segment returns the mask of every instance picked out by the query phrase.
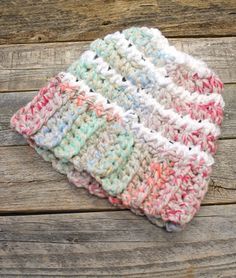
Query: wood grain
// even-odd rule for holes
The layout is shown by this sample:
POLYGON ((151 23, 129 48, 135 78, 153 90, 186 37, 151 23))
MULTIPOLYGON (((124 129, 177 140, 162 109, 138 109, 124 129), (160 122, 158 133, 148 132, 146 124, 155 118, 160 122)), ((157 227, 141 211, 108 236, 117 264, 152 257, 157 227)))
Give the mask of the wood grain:
POLYGON ((203 207, 186 229, 180 233, 168 233, 148 222, 144 217, 136 216, 127 211, 47 215, 21 216, 10 216, 0 217, 0 271, 1 277, 12 275, 33 276, 68 277, 98 277, 102 276, 109 277, 192 277, 236 277, 236 237, 235 233, 236 225, 236 205, 226 205, 224 206, 211 206, 203 207))
MULTIPOLYGON (((76 43, 58 43, 22 45, 6 45, 0 46, 0 92, 15 91, 22 91, 37 90, 44 85, 47 79, 58 73, 59 71, 66 70, 69 65, 78 58, 83 51, 88 48, 89 42, 78 42, 76 43)), ((171 39, 170 42, 178 48, 207 62, 209 66, 217 72, 225 83, 231 83, 236 82, 236 66, 235 62, 236 44, 236 37, 232 38, 222 38, 200 39, 187 38, 181 39, 171 39)))
MULTIPOLYGON (((2 186, 2 202, 1 204, 2 212, 20 212, 75 210, 98 210, 106 208, 114 209, 103 200, 99 200, 94 206, 91 201, 86 204, 88 195, 83 189, 71 189, 65 179, 58 181, 57 178, 50 178, 43 176, 43 170, 54 172, 49 166, 42 161, 37 165, 39 158, 30 158, 32 152, 29 154, 26 147, 22 148, 18 147, 11 148, 7 148, 1 149, 4 156, 3 164, 10 165, 15 164, 12 172, 7 171, 7 177, 2 186), (15 166, 21 178, 23 170, 23 180, 14 182, 15 166), (37 172, 36 169, 40 169, 42 176, 39 180, 33 175, 27 172, 37 172), (25 160, 30 161, 24 170, 21 168, 25 160), (16 200, 16 192, 19 192, 20 198, 16 200), (24 179, 30 176, 30 180, 24 179), (78 192, 75 197, 74 191, 78 192), (54 198, 55 191, 57 198, 54 198), (31 166, 34 162, 36 166, 31 166)), ((34 88, 36 83, 37 69, 42 70, 45 79, 46 69, 58 71, 58 67, 69 64, 73 60, 85 49, 86 43, 71 43, 65 44, 57 43, 55 44, 45 44, 45 51, 43 51, 43 45, 23 45, 18 48, 12 45, 8 50, 4 47, 2 47, 4 55, 1 55, 3 68, 10 67, 8 78, 8 84, 13 84, 18 73, 21 72, 26 75, 31 67, 34 74, 24 81, 22 88, 34 88), (45 57, 53 57, 51 60, 45 57), (14 71, 18 71, 17 75, 14 71)), ((230 140, 228 141, 220 142, 219 156, 216 165, 216 169, 213 174, 213 181, 208 194, 204 202, 208 204, 232 203, 236 201, 234 160, 231 148, 234 150, 234 141, 230 140)), ((234 80, 235 71, 233 66, 234 48, 236 44, 236 40, 229 38, 225 41, 216 39, 210 39, 204 43, 200 40, 192 40, 191 43, 184 40, 172 40, 176 45, 188 52, 188 48, 197 55, 199 50, 195 45, 201 46, 205 45, 205 49, 215 49, 211 54, 205 51, 209 63, 215 63, 215 66, 222 67, 222 72, 224 72, 234 80), (221 41, 223 57, 219 55, 220 47, 216 50, 221 41)), ((12 114, 20 107, 29 101, 37 92, 10 93, 0 94, 0 146, 26 145, 24 139, 11 130, 9 126, 9 121, 12 114)), ((236 138, 236 121, 235 84, 230 84, 225 87, 224 99, 226 103, 225 114, 221 138, 236 138)), ((88 197, 92 199, 98 199, 95 197, 88 197)), ((23 80, 22 75, 19 80, 23 80)))
POLYGON ((163 0, 94 0, 90 1, 74 0, 47 0, 43 1, 29 0, 0 0, 0 94, 0 146, 0 215, 0 277, 129 277, 166 277, 185 278, 236 277, 236 147, 236 104, 235 100, 236 82, 236 65, 235 61, 236 45, 236 34, 236 0, 188 0, 167 1, 163 0), (58 173, 29 147, 21 136, 11 130, 9 124, 10 117, 20 107, 27 103, 46 82, 48 78, 65 69, 87 48, 90 41, 108 34, 134 25, 156 27, 160 28, 176 47, 207 62, 226 83, 224 97, 226 104, 221 138, 208 193, 198 214, 182 233, 168 233, 154 226, 143 217, 137 216, 128 211, 116 209, 105 200, 91 195, 84 189, 69 184, 65 176, 58 173))
POLYGON ((50 163, 46 162, 31 148, 27 146, 20 146, 22 147, 1 148, 0 165, 0 175, 1 179, 0 184, 0 213, 11 212, 26 212, 30 213, 38 211, 60 211, 65 210, 76 211, 91 210, 95 211, 100 210, 114 210, 114 208, 105 200, 91 196, 85 189, 78 189, 74 186, 70 185, 65 176, 57 172, 52 168, 50 163))
POLYGON ((228 36, 236 34, 236 19, 235 17, 236 5, 234 0, 225 0, 189 1, 181 0, 175 1, 155 0, 115 0, 111 1, 102 0, 84 1, 80 0, 76 1, 72 0, 65 1, 61 0, 54 0, 41 2, 36 0, 24 1, 24 6, 20 0, 1 0, 0 5, 0 23, 1 27, 0 36, 0 44, 39 42, 72 41, 90 40, 121 29, 132 26, 148 26, 157 27, 161 29, 165 35, 177 37, 182 36, 228 36))
MULTIPOLYGON (((74 186, 69 184, 66 177, 56 172, 49 163, 45 162, 42 158, 38 156, 34 150, 28 146, 17 146, 13 147, 1 147, 0 166, 0 174, 1 178, 0 185, 0 213, 24 212, 27 213, 31 212, 56 211, 85 211, 111 209, 115 209, 110 206, 106 200, 102 200, 96 197, 90 195, 83 189, 78 189, 74 186)), ((216 156, 216 161, 212 177, 212 183, 203 204, 215 204, 236 203, 236 165, 235 140, 220 140, 219 145, 219 150, 216 156)))

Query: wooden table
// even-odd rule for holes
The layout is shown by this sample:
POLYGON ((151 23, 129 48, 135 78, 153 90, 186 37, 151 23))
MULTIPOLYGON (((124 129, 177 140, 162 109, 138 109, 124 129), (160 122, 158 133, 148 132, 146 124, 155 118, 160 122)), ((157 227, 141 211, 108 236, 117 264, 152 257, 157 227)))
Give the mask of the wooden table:
POLYGON ((236 277, 236 58, 236 0, 165 1, 142 0, 127 1, 123 0, 65 1, 60 0, 48 1, 16 1, 1 0, 0 9, 0 160, 0 277, 40 277, 44 276, 67 277, 101 276, 116 277, 236 277), (32 98, 49 77, 64 69, 87 48, 89 41, 114 31, 134 25, 159 27, 176 47, 204 60, 219 74, 225 84, 224 98, 226 103, 225 116, 210 188, 199 213, 182 233, 168 233, 148 222, 145 218, 114 208, 105 200, 89 195, 86 190, 76 188, 68 183, 65 177, 56 172, 31 149, 22 138, 10 129, 9 120, 13 113, 32 98))

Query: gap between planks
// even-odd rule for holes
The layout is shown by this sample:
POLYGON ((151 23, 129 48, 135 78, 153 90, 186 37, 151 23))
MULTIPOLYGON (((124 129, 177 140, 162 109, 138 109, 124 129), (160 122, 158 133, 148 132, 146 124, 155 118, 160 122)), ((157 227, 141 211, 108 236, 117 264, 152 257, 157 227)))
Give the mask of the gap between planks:
POLYGON ((137 216, 128 211, 102 212, 75 214, 16 216, 0 217, 0 275, 41 275, 56 276, 61 275, 81 277, 85 275, 116 277, 205 277, 234 277, 236 273, 236 238, 235 234, 236 224, 236 205, 203 207, 181 233, 168 233, 150 223, 145 217, 137 216))
MULTIPOLYGON (((86 42, 78 42, 76 43, 57 43, 28 45, 8 46, 9 45, 0 46, 0 92, 23 91, 37 90, 47 82, 48 78, 50 78, 60 71, 64 70, 81 55, 81 53, 88 49, 89 44, 86 42)), ((236 66, 235 62, 236 44, 236 37, 231 38, 203 39, 171 39, 170 42, 177 47, 176 48, 192 55, 205 61, 209 66, 211 68, 218 73, 224 83, 236 83, 236 66)))
MULTIPOLYGON (((110 205, 106 199, 102 199, 91 195, 85 189, 79 188, 69 183, 65 176, 60 174, 53 169, 50 163, 46 162, 36 154, 34 150, 28 146, 20 146, 16 147, 1 147, 0 168, 1 183, 0 190, 0 211, 5 214, 19 212, 44 212, 84 210, 90 211, 99 210, 111 210, 115 208, 110 205)), ((236 169, 235 140, 223 140, 219 142, 219 150, 215 157, 216 161, 211 178, 212 182, 210 186, 207 194, 203 201, 203 204, 217 204, 236 203, 236 176, 235 178, 236 169)))
POLYGON ((126 1, 122 0, 110 1, 105 2, 101 0, 91 1, 78 0, 76 3, 72 0, 62 1, 64 0, 52 1, 44 1, 43 5, 37 0, 25 1, 23 6, 20 0, 13 1, 0 1, 0 8, 1 12, 0 23, 1 27, 0 34, 0 43, 20 43, 81 40, 91 40, 119 30, 133 26, 147 26, 160 28, 166 36, 225 36, 236 35, 236 19, 235 14, 236 6, 234 0, 200 1, 195 2, 193 1, 140 0, 126 1))

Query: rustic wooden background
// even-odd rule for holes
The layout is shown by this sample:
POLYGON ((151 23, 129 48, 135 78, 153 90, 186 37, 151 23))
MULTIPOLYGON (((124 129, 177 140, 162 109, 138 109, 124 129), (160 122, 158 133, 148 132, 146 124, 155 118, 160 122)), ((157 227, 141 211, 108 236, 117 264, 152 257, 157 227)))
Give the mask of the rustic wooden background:
POLYGON ((0 163, 0 277, 41 277, 45 276, 68 277, 100 276, 115 277, 236 277, 236 58, 236 0, 207 0, 147 1, 103 0, 85 1, 67 0, 38 1, 0 0, 0 163), (219 74, 225 84, 224 98, 226 103, 225 116, 210 188, 199 213, 183 232, 171 234, 157 228, 142 217, 138 217, 127 211, 120 211, 110 205, 106 201, 90 195, 83 189, 78 189, 68 183, 65 177, 57 173, 32 150, 19 135, 10 130, 9 121, 12 114, 21 106, 27 103, 48 78, 67 67, 88 45, 89 41, 106 34, 132 25, 158 27, 176 47, 204 60, 219 74))

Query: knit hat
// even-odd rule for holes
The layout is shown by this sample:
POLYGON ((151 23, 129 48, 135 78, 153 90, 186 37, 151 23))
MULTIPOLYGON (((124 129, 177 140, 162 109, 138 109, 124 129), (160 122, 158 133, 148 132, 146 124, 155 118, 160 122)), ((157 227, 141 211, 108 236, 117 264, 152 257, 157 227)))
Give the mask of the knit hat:
POLYGON ((222 98, 223 84, 217 76, 209 69, 205 63, 175 49, 161 33, 158 29, 143 27, 134 27, 107 36, 103 39, 96 39, 90 46, 69 68, 67 72, 62 72, 50 80, 28 104, 15 113, 11 120, 11 126, 24 136, 28 142, 46 161, 50 161, 55 169, 68 177, 69 181, 79 187, 87 188, 91 194, 108 199, 112 204, 122 208, 127 208, 137 214, 146 216, 153 223, 170 231, 179 231, 191 220, 198 210, 207 190, 212 166, 214 162, 213 156, 216 151, 216 141, 220 134, 219 127, 222 121, 224 103, 222 98))

